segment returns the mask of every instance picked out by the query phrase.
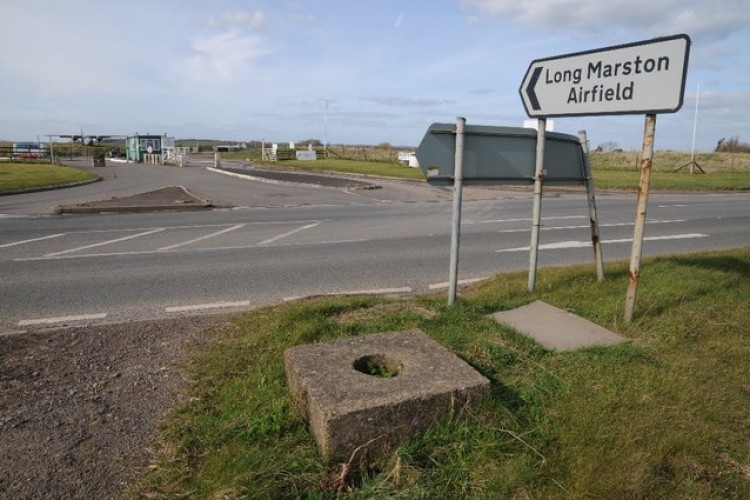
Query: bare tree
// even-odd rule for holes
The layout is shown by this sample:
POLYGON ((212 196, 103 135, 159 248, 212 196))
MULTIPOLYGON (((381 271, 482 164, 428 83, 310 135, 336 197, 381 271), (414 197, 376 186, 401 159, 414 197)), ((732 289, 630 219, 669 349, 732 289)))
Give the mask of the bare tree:
POLYGON ((596 149, 596 151, 603 152, 610 152, 620 150, 619 145, 618 143, 612 141, 608 141, 600 144, 599 145, 596 149))

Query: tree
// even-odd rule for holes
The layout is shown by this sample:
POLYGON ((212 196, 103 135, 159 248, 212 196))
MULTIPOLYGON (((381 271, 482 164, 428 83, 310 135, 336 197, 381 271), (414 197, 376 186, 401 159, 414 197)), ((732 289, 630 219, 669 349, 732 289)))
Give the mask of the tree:
POLYGON ((750 152, 750 144, 746 143, 740 142, 738 136, 735 136, 729 139, 723 138, 718 141, 715 151, 718 152, 750 152))
POLYGON ((608 142, 601 143, 596 149, 596 151, 605 152, 609 152, 616 151, 620 149, 618 143, 612 141, 608 141, 608 142))
POLYGON ((298 141, 299 144, 309 145, 308 144, 313 146, 315 148, 319 147, 323 147, 323 142, 318 139, 304 139, 306 140, 298 141))

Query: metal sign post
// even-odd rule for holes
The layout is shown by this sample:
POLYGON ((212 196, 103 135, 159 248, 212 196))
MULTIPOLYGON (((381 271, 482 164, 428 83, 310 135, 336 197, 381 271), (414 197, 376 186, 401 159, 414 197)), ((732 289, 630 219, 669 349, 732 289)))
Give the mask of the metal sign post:
POLYGON ((544 173, 544 158, 546 127, 546 118, 539 118, 537 125, 536 160, 534 182, 534 195, 532 215, 532 222, 528 284, 528 291, 532 293, 535 289, 541 220, 542 188, 544 173))
MULTIPOLYGON (((646 114, 642 161, 625 314, 625 320, 630 323, 635 309, 654 145, 656 113, 677 113, 683 103, 691 40, 685 33, 638 42, 531 61, 519 89, 521 99, 528 116, 534 118, 621 114, 646 114)), ((603 266, 601 262, 601 246, 595 220, 594 196, 589 164, 585 161, 592 235, 599 279, 603 279, 603 266)), ((582 146, 588 151, 585 135, 581 139, 582 146)), ((530 275, 529 290, 533 290, 533 282, 530 275)))
POLYGON ((635 309, 642 253, 643 239, 646 219, 654 143, 656 119, 656 114, 650 114, 646 116, 640 178, 636 208, 636 217, 629 273, 629 282, 626 301, 625 321, 631 323, 635 309))
POLYGON ((449 305, 453 305, 456 299, 461 221, 462 186, 507 184, 534 185, 536 195, 533 221, 536 231, 530 266, 532 289, 535 278, 541 213, 542 183, 553 185, 585 185, 584 157, 579 137, 546 131, 546 119, 539 120, 538 132, 527 128, 466 125, 466 119, 458 116, 456 124, 436 123, 431 125, 416 152, 420 167, 425 174, 428 183, 439 186, 450 185, 454 186, 452 233, 449 278, 449 305))
POLYGON ((454 166, 454 191, 450 256, 449 277, 449 290, 448 305, 452 307, 455 303, 457 291, 459 251, 460 242, 463 175, 464 131, 466 119, 459 116, 456 120, 455 153, 454 166))
POLYGON ((599 233, 598 220, 595 197, 595 192, 590 164, 589 147, 586 131, 582 130, 579 135, 584 156, 584 166, 588 203, 591 237, 594 252, 594 256, 598 281, 604 281, 604 272, 602 251, 602 247, 599 233))

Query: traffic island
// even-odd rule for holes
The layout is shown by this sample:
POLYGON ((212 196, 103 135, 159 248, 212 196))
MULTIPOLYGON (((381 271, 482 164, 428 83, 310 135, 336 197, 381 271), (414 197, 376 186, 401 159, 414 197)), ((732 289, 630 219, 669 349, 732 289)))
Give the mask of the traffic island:
POLYGON ((307 416, 311 431, 326 463, 366 463, 387 454, 440 419, 459 416, 489 392, 490 382, 462 360, 418 330, 377 334, 356 338, 294 347, 286 350, 284 356, 287 381, 291 392, 307 416))
POLYGON ((107 200, 102 200, 82 203, 74 205, 52 207, 51 212, 55 214, 124 213, 211 210, 215 208, 221 208, 229 206, 210 200, 201 199, 183 186, 172 186, 145 193, 124 197, 118 197, 107 200))

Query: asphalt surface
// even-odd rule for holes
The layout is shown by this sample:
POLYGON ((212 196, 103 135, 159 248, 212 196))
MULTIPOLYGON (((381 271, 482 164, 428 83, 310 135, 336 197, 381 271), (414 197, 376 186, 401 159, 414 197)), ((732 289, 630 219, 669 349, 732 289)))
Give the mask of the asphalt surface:
MULTIPOLYGON (((196 168, 124 166, 98 169, 105 181, 68 190, 0 198, 0 296, 0 334, 67 325, 166 318, 229 310, 241 310, 315 294, 366 292, 391 293, 443 293, 447 280, 452 202, 451 191, 411 182, 378 180, 381 190, 353 190, 289 185, 238 179, 196 168), (50 215, 48 206, 110 199, 105 192, 124 200, 130 192, 151 192, 160 186, 183 186, 200 198, 233 207, 199 212, 50 215)), ((652 195, 644 249, 645 256, 750 246, 750 194, 716 195, 652 195)), ((521 190, 467 189, 464 207, 459 279, 468 281, 527 268, 532 194, 521 190)), ((540 267, 592 262, 585 196, 573 193, 548 193, 544 199, 540 267)), ((598 200, 605 261, 629 258, 633 226, 635 195, 599 195, 598 200)))
POLYGON ((238 174, 252 180, 274 181, 289 184, 349 190, 374 189, 381 189, 377 183, 364 181, 360 178, 355 178, 332 174, 319 174, 286 170, 271 170, 255 167, 242 165, 238 166, 232 166, 228 164, 215 170, 231 173, 238 174))
MULTIPOLYGON (((69 164, 95 172, 103 181, 74 188, 0 197, 0 214, 5 217, 16 215, 49 215, 54 206, 71 205, 138 195, 165 187, 182 186, 201 199, 232 207, 275 207, 354 203, 375 204, 403 202, 451 201, 453 192, 447 188, 429 188, 423 183, 389 179, 365 180, 378 185, 382 189, 366 190, 352 190, 331 188, 313 189, 306 183, 280 182, 238 182, 237 178, 215 174, 206 169, 214 164, 208 161, 192 163, 190 167, 181 168, 168 166, 160 167, 137 164, 108 163, 107 167, 94 169, 84 160, 69 164)), ((473 187, 465 189, 464 200, 528 198, 528 191, 473 187)), ((248 162, 222 162, 225 168, 247 168, 248 162)))

